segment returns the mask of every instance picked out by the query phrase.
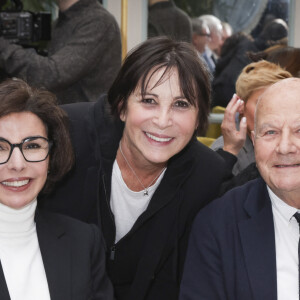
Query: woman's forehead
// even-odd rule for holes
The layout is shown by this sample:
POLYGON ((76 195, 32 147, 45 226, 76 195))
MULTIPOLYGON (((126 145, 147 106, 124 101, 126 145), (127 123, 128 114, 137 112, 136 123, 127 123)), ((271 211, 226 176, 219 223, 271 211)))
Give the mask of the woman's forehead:
POLYGON ((147 90, 150 89, 150 90, 162 84, 174 76, 177 81, 177 85, 181 86, 180 79, 179 81, 178 71, 176 67, 171 67, 169 68, 165 66, 156 66, 151 69, 148 73, 144 75, 144 82, 142 82, 142 78, 140 81, 137 86, 137 89, 143 92, 143 89, 147 90))

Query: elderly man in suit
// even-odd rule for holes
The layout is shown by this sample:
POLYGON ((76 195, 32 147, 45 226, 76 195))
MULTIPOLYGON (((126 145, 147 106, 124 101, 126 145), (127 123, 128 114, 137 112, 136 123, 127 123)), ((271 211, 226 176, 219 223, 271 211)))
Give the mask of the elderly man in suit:
POLYGON ((205 50, 203 54, 202 55, 206 62, 212 74, 215 72, 216 63, 218 58, 217 51, 223 44, 222 35, 222 24, 220 20, 221 19, 219 19, 213 15, 201 15, 198 20, 204 21, 208 26, 210 33, 210 38, 205 48, 205 50))
POLYGON ((214 299, 247 300, 254 299, 273 300, 299 299, 299 259, 298 254, 299 234, 298 213, 300 206, 300 79, 289 78, 278 82, 268 88, 261 97, 257 105, 255 116, 255 128, 252 134, 257 165, 262 177, 230 191, 221 198, 214 201, 198 214, 192 229, 182 283, 180 300, 205 299, 214 299))

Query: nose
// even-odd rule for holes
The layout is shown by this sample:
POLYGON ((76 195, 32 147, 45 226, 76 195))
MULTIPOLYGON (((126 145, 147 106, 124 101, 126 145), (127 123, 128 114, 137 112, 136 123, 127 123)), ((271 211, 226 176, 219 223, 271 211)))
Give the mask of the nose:
POLYGON ((7 163, 9 168, 16 171, 20 171, 24 169, 26 165, 26 162, 20 149, 16 147, 15 147, 12 152, 10 158, 7 163))
POLYGON ((160 108, 162 109, 159 109, 153 119, 153 123, 160 129, 164 129, 168 127, 172 126, 173 121, 172 120, 172 113, 169 109, 165 108, 160 108))
POLYGON ((288 132, 282 132, 282 134, 280 135, 277 147, 277 152, 281 154, 285 154, 294 153, 297 149, 297 147, 294 142, 293 139, 292 135, 288 132))

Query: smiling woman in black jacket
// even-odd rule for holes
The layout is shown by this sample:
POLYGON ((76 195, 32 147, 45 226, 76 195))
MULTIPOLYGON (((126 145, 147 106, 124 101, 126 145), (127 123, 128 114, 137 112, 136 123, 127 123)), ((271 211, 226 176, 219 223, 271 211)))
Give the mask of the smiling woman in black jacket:
POLYGON ((224 161, 219 156, 196 140, 196 132, 203 132, 207 124, 210 96, 209 74, 189 44, 164 38, 152 38, 143 43, 128 56, 108 94, 95 103, 81 103, 64 106, 71 120, 71 134, 76 155, 76 167, 56 190, 52 197, 44 200, 43 205, 49 209, 59 211, 87 222, 97 223, 103 231, 107 247, 107 269, 114 286, 117 299, 140 300, 145 299, 162 300, 172 300, 177 299, 190 228, 194 217, 199 210, 217 195, 219 186, 225 175, 224 161))

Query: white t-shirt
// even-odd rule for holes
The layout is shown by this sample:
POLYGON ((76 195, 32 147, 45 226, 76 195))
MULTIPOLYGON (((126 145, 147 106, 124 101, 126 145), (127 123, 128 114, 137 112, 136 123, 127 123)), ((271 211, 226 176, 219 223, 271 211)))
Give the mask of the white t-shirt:
POLYGON ((156 182, 152 186, 148 188, 148 195, 144 195, 144 190, 139 192, 135 192, 129 189, 124 181, 119 167, 116 160, 115 161, 113 167, 112 175, 111 194, 110 201, 111 209, 114 215, 115 220, 116 232, 116 236, 115 241, 116 243, 124 236, 129 232, 138 218, 147 208, 152 197, 154 193, 161 181, 164 175, 166 168, 158 178, 156 182))

